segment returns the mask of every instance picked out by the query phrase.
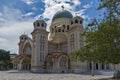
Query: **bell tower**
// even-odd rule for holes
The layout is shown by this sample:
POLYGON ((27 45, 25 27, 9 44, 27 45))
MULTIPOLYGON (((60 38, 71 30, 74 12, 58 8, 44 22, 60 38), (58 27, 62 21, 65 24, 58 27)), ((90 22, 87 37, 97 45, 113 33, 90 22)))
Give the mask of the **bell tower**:
POLYGON ((69 39, 68 42, 68 46, 70 46, 68 50, 68 53, 72 52, 79 49, 80 47, 84 46, 84 38, 86 37, 82 36, 81 37, 81 33, 84 31, 83 24, 83 19, 81 17, 77 16, 72 19, 71 20, 70 24, 71 24, 69 32, 68 30, 68 35, 69 39))
POLYGON ((34 29, 32 33, 30 34, 32 34, 33 42, 33 49, 32 56, 31 60, 32 58, 31 63, 31 71, 34 72, 38 72, 36 71, 40 72, 44 72, 44 68, 45 56, 47 55, 48 51, 48 32, 46 30, 47 25, 45 21, 41 20, 37 20, 32 24, 34 25, 34 29))
POLYGON ((18 44, 19 46, 19 54, 23 54, 23 45, 26 40, 27 40, 28 36, 24 34, 20 36, 19 39, 20 40, 18 44))

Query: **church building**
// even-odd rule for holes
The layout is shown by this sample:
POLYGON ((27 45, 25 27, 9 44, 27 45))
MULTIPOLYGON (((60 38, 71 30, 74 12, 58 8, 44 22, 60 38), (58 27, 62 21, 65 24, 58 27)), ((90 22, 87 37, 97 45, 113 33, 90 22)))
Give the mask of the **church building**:
MULTIPOLYGON (((47 23, 43 20, 36 20, 33 24, 34 28, 32 32, 31 31, 32 38, 24 34, 19 37, 19 41, 20 40, 18 44, 19 46, 19 54, 13 61, 13 63, 14 69, 23 70, 30 70, 31 72, 50 73, 80 73, 85 72, 91 70, 91 66, 92 67, 90 62, 83 62, 79 60, 74 60, 69 57, 69 56, 71 53, 72 52, 79 49, 85 45, 85 37, 80 34, 84 31, 83 22, 84 21, 82 17, 78 16, 74 16, 68 11, 64 9, 61 10, 57 12, 56 12, 52 19, 51 25, 49 26, 50 32, 46 31, 47 23), (49 37, 48 35, 49 33, 49 37)), ((106 64, 94 63, 94 70, 104 70, 111 69, 111 65, 110 64, 106 64)))

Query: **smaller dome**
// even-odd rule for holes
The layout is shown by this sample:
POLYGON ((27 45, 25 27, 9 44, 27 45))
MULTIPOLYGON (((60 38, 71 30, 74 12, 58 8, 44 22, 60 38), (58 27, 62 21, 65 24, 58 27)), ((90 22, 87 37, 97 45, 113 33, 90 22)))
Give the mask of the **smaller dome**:
POLYGON ((45 24, 45 21, 43 20, 37 19, 39 20, 37 20, 33 23, 38 22, 44 22, 45 24))
POLYGON ((21 35, 20 38, 27 37, 29 36, 25 34, 25 33, 21 35))
POLYGON ((79 16, 75 16, 74 18, 78 18, 82 20, 83 20, 83 18, 79 16))
POLYGON ((36 20, 33 24, 35 29, 36 28, 42 28, 40 27, 44 28, 48 25, 47 24, 44 20, 38 20, 40 19, 36 20))

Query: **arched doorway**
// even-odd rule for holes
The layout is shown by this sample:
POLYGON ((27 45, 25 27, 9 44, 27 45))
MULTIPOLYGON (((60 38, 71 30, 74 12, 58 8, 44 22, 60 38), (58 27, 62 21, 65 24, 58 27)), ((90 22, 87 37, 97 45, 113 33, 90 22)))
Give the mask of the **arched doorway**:
POLYGON ((26 56, 20 61, 21 69, 22 70, 30 70, 31 68, 31 61, 30 57, 26 56))
POLYGON ((46 68, 48 72, 59 73, 64 73, 68 71, 69 67, 68 68, 69 63, 69 59, 67 55, 63 53, 59 52, 54 52, 49 54, 48 54, 46 58, 46 63, 45 61, 46 68))
POLYGON ((99 63, 92 62, 94 63, 90 62, 89 65, 89 70, 93 70, 91 69, 95 70, 99 70, 99 63))
POLYGON ((65 73, 68 72, 69 64, 69 60, 67 56, 66 55, 62 55, 59 59, 59 68, 61 71, 61 73, 65 73))

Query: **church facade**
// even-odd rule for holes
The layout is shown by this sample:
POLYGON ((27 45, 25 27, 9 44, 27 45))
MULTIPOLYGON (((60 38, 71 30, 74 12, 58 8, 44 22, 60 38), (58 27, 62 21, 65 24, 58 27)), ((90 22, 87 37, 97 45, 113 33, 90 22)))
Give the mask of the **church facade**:
POLYGON ((72 17, 74 16, 68 11, 63 9, 59 11, 53 16, 51 24, 49 28, 50 30, 50 32, 46 31, 47 24, 45 21, 41 20, 37 20, 33 23, 34 29, 31 34, 32 36, 32 38, 31 38, 24 34, 19 37, 20 40, 18 44, 19 46, 19 54, 13 61, 13 63, 14 69, 25 70, 29 70, 32 72, 38 72, 45 73, 43 72, 52 73, 66 73, 70 72, 75 73, 79 73, 89 71, 94 67, 94 70, 103 70, 112 69, 112 65, 108 64, 106 64, 94 63, 94 66, 91 65, 91 62, 83 62, 78 60, 74 60, 69 57, 69 56, 73 51, 77 50, 85 45, 85 37, 83 36, 81 36, 81 32, 85 31, 84 30, 83 25, 83 18, 79 16, 72 17), (50 34, 49 36, 49 40, 48 38, 48 34, 50 34))

